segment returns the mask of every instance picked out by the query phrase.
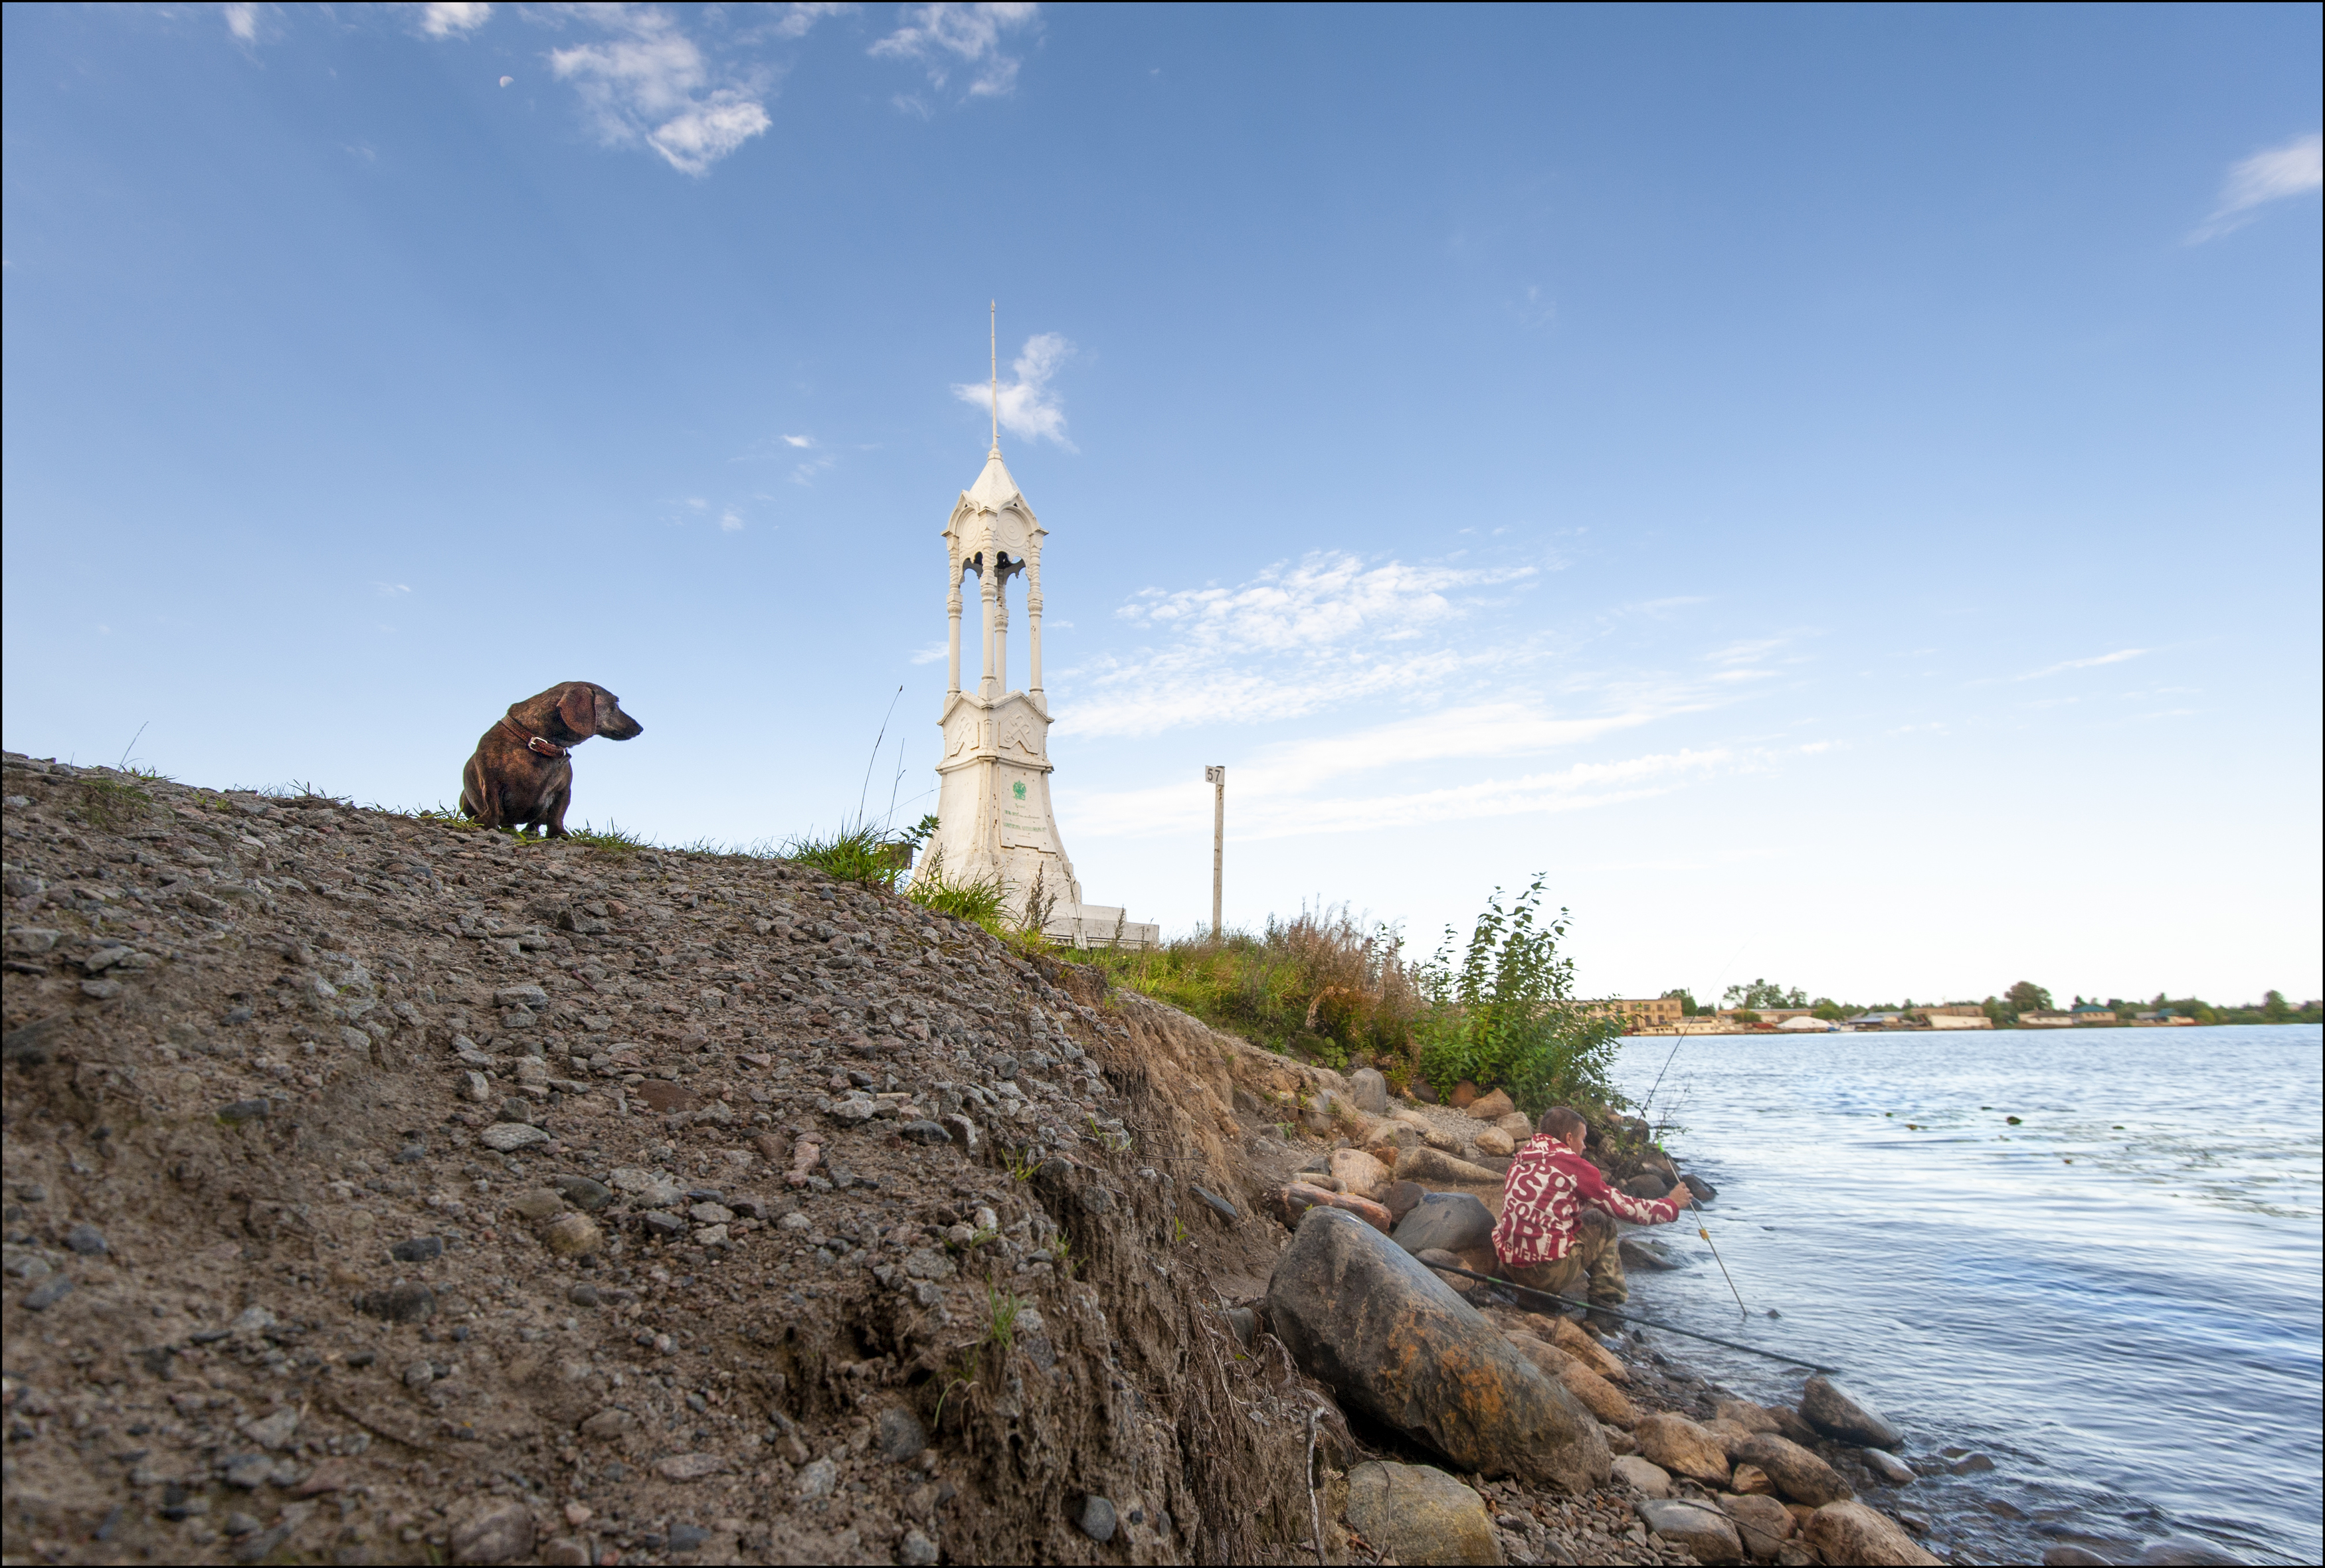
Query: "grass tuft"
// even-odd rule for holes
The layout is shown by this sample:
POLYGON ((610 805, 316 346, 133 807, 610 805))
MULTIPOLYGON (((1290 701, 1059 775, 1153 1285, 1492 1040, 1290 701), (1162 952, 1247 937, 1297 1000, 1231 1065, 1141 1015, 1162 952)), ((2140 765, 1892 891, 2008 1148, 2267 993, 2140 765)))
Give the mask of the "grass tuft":
POLYGON ((840 880, 886 891, 894 891, 903 869, 891 842, 882 831, 866 824, 857 824, 828 835, 809 835, 787 840, 781 852, 783 857, 840 880))
POLYGON ((78 809, 88 823, 106 831, 115 831, 153 807, 155 799, 142 785, 160 775, 140 772, 121 776, 98 773, 84 774, 79 782, 78 809))

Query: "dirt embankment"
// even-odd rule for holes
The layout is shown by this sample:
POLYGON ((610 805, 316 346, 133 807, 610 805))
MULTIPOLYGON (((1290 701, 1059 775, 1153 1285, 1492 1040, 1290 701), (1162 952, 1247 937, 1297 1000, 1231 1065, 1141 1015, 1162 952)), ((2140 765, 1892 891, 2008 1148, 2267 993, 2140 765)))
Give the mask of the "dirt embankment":
MULTIPOLYGON (((1345 1471, 1370 1450, 1250 1314, 1288 1237, 1258 1202, 1341 1130, 1306 1107, 1338 1078, 1258 1051, 1068 964, 1027 964, 980 930, 781 862, 536 844, 331 802, 222 793, 5 757, 5 1554, 11 1561, 1287 1561, 1371 1558, 1341 1521, 1345 1471)), ((1616 1495, 1563 1500, 1485 1487, 1514 1558, 1666 1561, 1616 1495)))

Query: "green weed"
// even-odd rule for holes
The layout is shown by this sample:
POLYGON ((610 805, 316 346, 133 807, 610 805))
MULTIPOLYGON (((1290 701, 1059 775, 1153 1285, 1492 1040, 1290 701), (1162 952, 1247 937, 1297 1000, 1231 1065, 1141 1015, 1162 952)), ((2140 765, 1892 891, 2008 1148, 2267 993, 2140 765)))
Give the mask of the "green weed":
POLYGON ((867 824, 857 824, 829 835, 797 836, 786 841, 781 851, 782 857, 821 872, 833 878, 883 890, 894 890, 901 872, 885 834, 867 824))
POLYGON ((139 774, 118 777, 91 774, 80 779, 78 804, 80 814, 89 824, 110 832, 122 826, 154 806, 154 798, 143 788, 140 780, 159 775, 139 774))
POLYGON ((934 851, 922 866, 913 872, 904 889, 906 897, 935 913, 959 918, 999 936, 1005 923, 1006 890, 997 877, 958 881, 946 874, 940 851, 934 851))

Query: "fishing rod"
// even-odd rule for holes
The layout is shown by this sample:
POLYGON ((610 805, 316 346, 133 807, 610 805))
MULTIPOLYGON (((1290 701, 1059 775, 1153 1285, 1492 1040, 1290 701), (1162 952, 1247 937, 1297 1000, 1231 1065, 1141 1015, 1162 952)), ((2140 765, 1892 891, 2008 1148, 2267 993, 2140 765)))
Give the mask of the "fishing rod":
POLYGON ((1687 1188, 1683 1179, 1675 1184, 1675 1190, 1689 1194, 1679 1205, 1682 1210, 1695 1208, 1699 1213, 1698 1234, 1707 1242, 1726 1281, 1729 1284, 1739 1307, 1739 1317, 1747 1322, 1750 1314, 1741 1300, 1740 1291, 1735 1285, 1700 1214, 1700 1208, 1694 1203, 1691 1189, 1687 1188))
POLYGON ((1755 1347, 1641 1317, 1613 1311, 1597 1304, 1517 1285, 1514 1282, 1447 1264, 1424 1263, 1434 1273, 1458 1275, 1542 1299, 1576 1306, 1621 1321, 1679 1334, 1794 1366, 1804 1366, 1816 1372, 1829 1374, 1838 1371, 1837 1368, 1819 1365, 1755 1347))

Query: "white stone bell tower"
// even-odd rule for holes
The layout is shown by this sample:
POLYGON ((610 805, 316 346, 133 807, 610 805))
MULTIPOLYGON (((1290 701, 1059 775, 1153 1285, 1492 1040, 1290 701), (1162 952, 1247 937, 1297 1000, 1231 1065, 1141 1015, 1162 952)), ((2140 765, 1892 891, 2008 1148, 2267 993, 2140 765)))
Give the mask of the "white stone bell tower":
POLYGON ((1051 806, 1046 738, 1051 720, 1042 686, 1041 558, 1045 531, 1005 466, 997 439, 997 353, 994 440, 985 467, 972 487, 961 493, 943 531, 949 557, 949 685, 941 715, 940 824, 920 862, 923 868, 940 854, 945 876, 959 881, 996 877, 1008 892, 1013 917, 1022 919, 1035 891, 1049 908, 1045 933, 1080 946, 1090 943, 1146 945, 1159 942, 1159 926, 1128 923, 1121 908, 1084 906, 1079 880, 1059 838, 1051 806), (1007 586, 1021 574, 1025 580, 1029 666, 1026 689, 1009 689, 1007 586), (974 573, 978 585, 980 669, 974 690, 963 689, 961 655, 962 579, 974 573))

